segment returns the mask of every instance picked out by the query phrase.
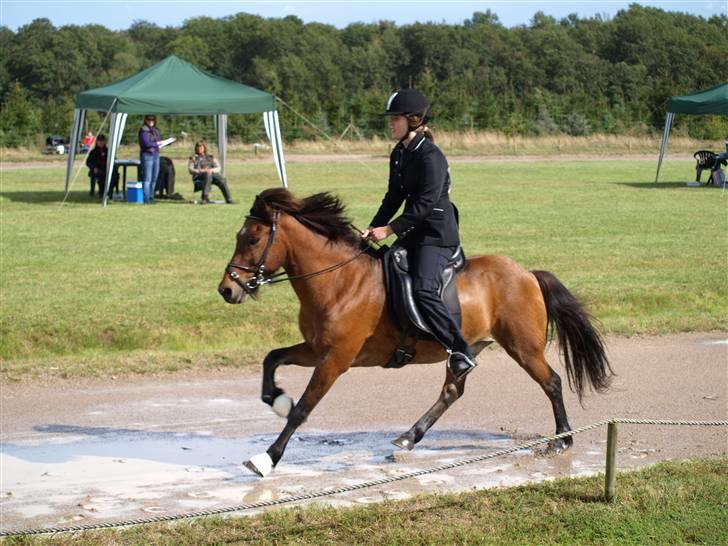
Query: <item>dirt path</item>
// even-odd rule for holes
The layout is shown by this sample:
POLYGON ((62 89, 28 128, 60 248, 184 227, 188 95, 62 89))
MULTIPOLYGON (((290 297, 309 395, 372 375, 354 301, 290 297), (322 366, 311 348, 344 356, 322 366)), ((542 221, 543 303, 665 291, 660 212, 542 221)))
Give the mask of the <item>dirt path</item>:
MULTIPOLYGON (((201 510, 341 486, 427 468, 508 447, 533 437, 552 434, 554 427, 550 407, 541 390, 499 348, 481 353, 480 366, 469 378, 465 396, 440 420, 413 452, 401 452, 388 443, 406 429, 436 400, 444 374, 442 365, 414 366, 398 370, 352 370, 340 379, 292 441, 278 469, 261 481, 241 467, 241 461, 266 449, 284 425, 260 400, 259 370, 191 377, 37 385, 3 385, 1 396, 0 510, 2 530, 43 526, 81 524, 201 510)), ((617 376, 609 394, 587 396, 582 409, 573 393, 566 393, 566 405, 573 428, 613 417, 727 420, 728 333, 700 333, 661 337, 609 338, 607 347, 617 376)), ((329 498, 326 502, 339 505, 403 498, 422 492, 468 489, 541 480, 556 476, 591 474, 604 471, 605 428, 577 435, 574 449, 553 457, 527 451, 450 471, 329 498)), ((659 460, 728 455, 726 428, 620 426, 618 463, 621 469, 640 467, 659 460)), ((300 396, 311 372, 293 367, 279 370, 278 381, 292 396, 300 396)), ((553 346, 549 359, 556 362, 553 346)))

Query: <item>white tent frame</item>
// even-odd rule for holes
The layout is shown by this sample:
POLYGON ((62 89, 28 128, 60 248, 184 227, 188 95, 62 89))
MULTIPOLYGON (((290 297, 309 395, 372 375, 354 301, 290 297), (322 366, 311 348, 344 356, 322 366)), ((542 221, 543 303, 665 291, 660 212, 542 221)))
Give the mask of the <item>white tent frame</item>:
POLYGON ((655 183, 658 182, 661 165, 665 152, 666 152, 669 139, 669 135, 674 117, 675 113, 671 112, 667 112, 665 120, 665 125, 664 127, 662 140, 661 142, 655 179, 655 183))
MULTIPOLYGON (((110 121, 106 177, 103 198, 103 207, 107 206, 109 191, 114 170, 114 164, 128 116, 126 112, 114 112, 115 100, 107 114, 110 114, 110 121)), ((263 112, 265 129, 272 148, 274 160, 279 178, 284 188, 288 187, 287 177, 278 114, 276 110, 263 112)), ((65 194, 68 194, 71 175, 87 109, 75 109, 71 134, 71 143, 68 156, 65 186, 65 194)), ((219 156, 222 175, 225 173, 227 153, 227 114, 214 114, 219 156)))

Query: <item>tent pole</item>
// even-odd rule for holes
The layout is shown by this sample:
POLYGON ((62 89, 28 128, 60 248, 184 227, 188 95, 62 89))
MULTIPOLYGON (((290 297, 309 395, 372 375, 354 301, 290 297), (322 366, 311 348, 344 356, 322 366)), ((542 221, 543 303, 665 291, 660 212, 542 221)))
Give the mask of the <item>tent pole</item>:
POLYGON ((73 119, 73 123, 70 136, 71 142, 68 157, 64 193, 66 195, 68 194, 70 177, 73 169, 73 163, 75 159, 81 128, 83 124, 85 116, 85 110, 81 109, 74 109, 73 119))
POLYGON ((666 115, 665 124, 659 154, 657 167, 655 180, 655 184, 658 182, 661 165, 663 158, 667 148, 672 121, 675 113, 669 112, 666 115))
POLYGON ((225 175, 226 167, 227 129, 227 114, 217 114, 216 116, 218 153, 220 158, 221 174, 223 176, 225 175))
MULTIPOLYGON (((80 172, 83 167, 83 165, 77 170, 76 174, 70 184, 66 183, 66 189, 64 197, 61 205, 65 204, 69 194, 70 188, 73 184, 80 173, 80 172)), ((96 134, 98 134, 101 130, 105 124, 110 114, 111 110, 109 110, 103 120, 96 134)), ((89 149, 84 157, 84 163, 89 154, 91 150, 89 149)), ((71 158, 69 153, 69 166, 75 158, 75 153, 73 159, 71 158)), ((86 116, 86 110, 82 110, 83 114, 82 119, 86 116)), ((77 138, 77 140, 80 140, 80 133, 77 138)), ((111 108, 113 108, 113 105, 116 101, 113 102, 111 108)), ((67 175, 68 177, 68 170, 67 175)))
POLYGON ((103 198, 103 207, 107 207, 108 197, 108 193, 111 181, 115 171, 114 165, 117 152, 120 145, 121 139, 128 114, 126 113, 111 113, 109 148, 107 156, 107 166, 106 175, 103 198))
POLYGON ((267 135, 272 147, 275 162, 279 177, 282 183, 283 187, 288 188, 287 178, 280 134, 279 120, 277 111, 273 110, 264 113, 264 123, 267 135))

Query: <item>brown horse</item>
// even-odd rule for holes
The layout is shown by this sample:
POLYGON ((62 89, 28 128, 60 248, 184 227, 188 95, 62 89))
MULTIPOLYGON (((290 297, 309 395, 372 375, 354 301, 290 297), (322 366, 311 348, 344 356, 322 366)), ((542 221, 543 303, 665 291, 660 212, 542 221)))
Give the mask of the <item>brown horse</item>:
MULTIPOLYGON (((381 261, 363 251, 360 237, 354 232, 339 199, 325 192, 302 199, 295 198, 287 189, 268 189, 257 196, 237 239, 235 251, 217 290, 228 303, 242 303, 248 295, 255 296, 261 284, 289 280, 300 302, 299 326, 304 342, 271 351, 263 361, 262 399, 288 420, 282 432, 268 450, 243 464, 262 477, 280 461, 289 439, 339 377, 352 366, 383 366, 388 362, 401 336, 391 317, 386 299, 381 261), (291 364, 314 368, 311 379, 296 406, 274 382, 277 366, 291 364), (272 274, 281 267, 285 273, 272 274)), ((462 330, 475 355, 495 340, 540 385, 552 404, 557 434, 570 430, 562 396, 561 378, 547 363, 544 354, 549 325, 557 331, 570 387, 581 397, 587 384, 598 392, 608 388, 611 372, 601 337, 580 303, 553 274, 542 271, 529 272, 505 256, 488 255, 471 257, 464 271, 456 276, 462 315, 462 330)), ((439 399, 409 430, 393 442, 401 448, 412 449, 434 423, 464 392, 465 378, 456 381, 449 369, 439 399)), ((443 362, 448 354, 435 342, 419 341, 414 364, 443 362)), ((557 451, 572 446, 570 435, 552 444, 557 451)))

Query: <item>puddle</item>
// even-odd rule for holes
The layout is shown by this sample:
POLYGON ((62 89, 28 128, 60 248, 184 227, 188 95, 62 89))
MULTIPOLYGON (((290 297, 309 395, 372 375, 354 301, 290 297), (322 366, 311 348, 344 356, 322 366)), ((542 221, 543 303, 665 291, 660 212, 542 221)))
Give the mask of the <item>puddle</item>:
MULTIPOLYGON (((253 476, 239 464, 247 457, 265 450, 276 435, 262 434, 239 438, 220 437, 208 432, 164 432, 124 428, 47 425, 34 427, 38 436, 5 443, 0 455, 3 529, 54 526, 78 520, 96 522, 147 517, 151 514, 168 514, 276 499, 331 487, 339 487, 411 472, 485 454, 515 445, 517 441, 506 435, 460 430, 431 431, 418 449, 408 452, 393 449, 389 441, 397 434, 379 431, 334 433, 310 431, 294 437, 281 464, 263 481, 253 476)), ((577 460, 569 453, 543 460, 524 450, 509 457, 422 476, 387 486, 341 494, 322 501, 341 506, 405 498, 424 492, 458 491, 544 480, 554 475, 593 473, 602 470, 602 453, 593 449, 583 451, 588 460, 577 460)))

